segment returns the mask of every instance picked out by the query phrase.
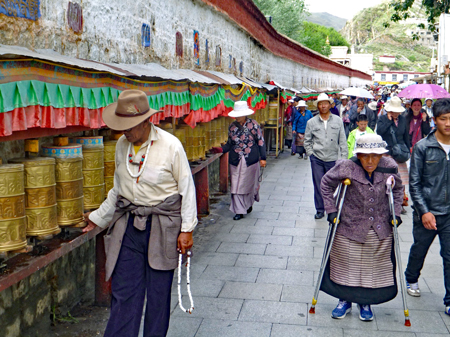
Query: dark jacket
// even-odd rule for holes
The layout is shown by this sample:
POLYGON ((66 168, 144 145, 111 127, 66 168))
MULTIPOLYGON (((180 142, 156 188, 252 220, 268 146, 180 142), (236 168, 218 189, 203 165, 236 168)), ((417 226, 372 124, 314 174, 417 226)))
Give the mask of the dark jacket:
POLYGON ((391 154, 391 149, 394 144, 394 139, 393 141, 392 135, 390 131, 390 127, 393 126, 398 144, 405 144, 409 148, 411 147, 410 142, 410 138, 408 132, 407 133, 406 121, 405 117, 399 115, 398 120, 398 126, 395 125, 394 121, 389 120, 388 115, 382 115, 378 120, 376 133, 380 135, 387 144, 387 149, 389 150, 389 154, 391 154))
MULTIPOLYGON (((410 124, 413 117, 413 113, 411 109, 405 116, 406 122, 406 129, 409 136, 409 141, 411 146, 413 145, 412 142, 413 136, 410 132, 410 124)), ((430 124, 430 119, 427 114, 426 122, 422 120, 421 129, 422 137, 420 138, 424 138, 430 133, 431 129, 430 124)), ((421 110, 420 113, 425 112, 424 110, 421 110)))
MULTIPOLYGON (((395 180, 395 185, 393 189, 395 210, 396 216, 400 216, 401 206, 403 199, 403 189, 401 180, 399 175, 394 173, 389 173, 373 172, 373 184, 367 179, 363 168, 354 161, 346 159, 337 161, 335 166, 324 175, 321 182, 321 190, 324 202, 325 210, 329 214, 337 211, 333 194, 340 183, 348 177, 351 181, 351 185, 348 186, 341 214, 340 222, 337 228, 337 232, 349 239, 364 243, 367 235, 371 227, 377 234, 380 241, 391 235, 392 227, 389 223, 389 217, 390 213, 388 195, 386 192, 386 181, 389 176, 394 176, 395 180)), ((391 168, 396 172, 397 164, 392 158, 382 157, 377 167, 391 168)))
MULTIPOLYGON (((256 163, 260 160, 266 160, 266 149, 264 141, 262 146, 258 146, 258 141, 255 139, 253 142, 253 146, 251 147, 251 151, 246 159, 247 167, 256 163)), ((239 153, 234 151, 236 143, 229 136, 226 144, 222 146, 223 153, 229 152, 229 164, 234 166, 238 166, 240 159, 239 153)), ((259 125, 255 120, 250 120, 255 124, 259 125)), ((248 131, 246 136, 253 137, 253 135, 248 135, 248 131)), ((243 133, 245 128, 242 127, 243 133)), ((231 123, 234 124, 235 122, 231 123)))
MULTIPOLYGON (((377 114, 366 105, 365 106, 366 114, 368 118, 368 126, 373 130, 375 130, 375 126, 377 125, 377 118, 378 118, 377 114)), ((351 108, 349 113, 350 125, 349 130, 351 131, 357 128, 356 122, 357 120, 358 115, 359 115, 357 111, 357 104, 353 104, 351 108)))
POLYGON ((445 152, 439 144, 435 136, 435 131, 432 131, 427 137, 421 140, 414 146, 411 159, 410 168, 410 193, 414 208, 420 217, 424 214, 430 212, 436 215, 448 215, 450 212, 450 181, 449 177, 450 163, 445 152))

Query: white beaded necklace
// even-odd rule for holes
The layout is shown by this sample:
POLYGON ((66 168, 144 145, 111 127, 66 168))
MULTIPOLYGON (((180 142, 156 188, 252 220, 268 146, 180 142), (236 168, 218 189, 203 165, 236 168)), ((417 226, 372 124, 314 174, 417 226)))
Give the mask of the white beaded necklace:
POLYGON ((129 144, 126 161, 126 167, 128 172, 132 178, 137 178, 142 174, 145 169, 146 163, 148 158, 148 154, 151 146, 153 144, 153 140, 147 147, 145 155, 143 155, 139 166, 138 172, 137 174, 133 174, 130 169, 129 164, 129 163, 134 161, 130 158, 132 157, 131 151, 132 143, 130 142, 129 144))
POLYGON ((179 305, 181 310, 190 314, 191 314, 194 309, 194 304, 191 292, 190 285, 190 269, 191 251, 187 251, 187 260, 186 264, 187 270, 186 276, 187 280, 187 290, 190 301, 191 306, 189 309, 185 309, 182 302, 181 287, 181 274, 182 260, 182 256, 181 252, 179 255, 178 268, 178 295, 179 305))

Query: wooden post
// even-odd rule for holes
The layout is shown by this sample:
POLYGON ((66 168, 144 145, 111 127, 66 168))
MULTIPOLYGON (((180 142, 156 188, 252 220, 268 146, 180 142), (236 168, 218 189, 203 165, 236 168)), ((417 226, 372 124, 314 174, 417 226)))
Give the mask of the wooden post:
POLYGON ((196 189, 197 209, 197 213, 200 215, 209 215, 209 186, 208 171, 208 167, 206 166, 194 175, 194 181, 196 189))

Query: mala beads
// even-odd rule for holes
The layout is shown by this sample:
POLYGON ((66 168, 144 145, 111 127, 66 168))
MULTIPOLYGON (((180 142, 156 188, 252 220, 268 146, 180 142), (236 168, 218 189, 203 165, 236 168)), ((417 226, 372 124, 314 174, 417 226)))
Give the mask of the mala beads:
POLYGON ((185 309, 182 302, 181 287, 181 276, 182 258, 183 254, 179 253, 178 270, 178 297, 180 309, 185 312, 187 312, 191 314, 194 309, 194 304, 191 292, 190 285, 190 263, 191 255, 192 255, 191 251, 187 251, 187 258, 186 265, 187 271, 186 275, 187 281, 187 290, 191 305, 189 309, 185 309))

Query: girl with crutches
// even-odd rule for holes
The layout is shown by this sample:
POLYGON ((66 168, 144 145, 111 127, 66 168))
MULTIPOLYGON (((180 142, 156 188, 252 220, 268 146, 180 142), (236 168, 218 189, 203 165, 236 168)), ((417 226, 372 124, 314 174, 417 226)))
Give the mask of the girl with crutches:
POLYGON ((393 175, 395 182, 393 193, 394 207, 397 221, 401 223, 400 214, 403 195, 401 180, 397 172, 397 163, 392 159, 382 155, 387 152, 385 143, 380 136, 373 134, 360 137, 357 142, 354 152, 356 156, 351 159, 337 161, 335 166, 322 178, 321 189, 330 224, 338 223, 333 243, 330 239, 330 258, 325 263, 323 279, 319 281, 321 290, 339 299, 338 305, 332 312, 332 317, 338 319, 343 318, 352 310, 352 302, 357 303, 359 308, 359 318, 364 321, 374 320, 371 305, 383 303, 395 298, 397 291, 397 284, 395 272, 395 259, 389 200, 386 185, 387 178, 393 175), (346 179, 350 179, 352 183, 348 186, 339 219, 337 219, 337 209, 333 194, 340 183, 346 179))

